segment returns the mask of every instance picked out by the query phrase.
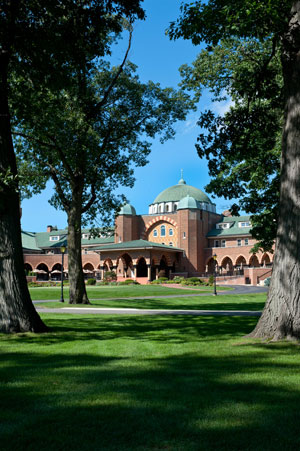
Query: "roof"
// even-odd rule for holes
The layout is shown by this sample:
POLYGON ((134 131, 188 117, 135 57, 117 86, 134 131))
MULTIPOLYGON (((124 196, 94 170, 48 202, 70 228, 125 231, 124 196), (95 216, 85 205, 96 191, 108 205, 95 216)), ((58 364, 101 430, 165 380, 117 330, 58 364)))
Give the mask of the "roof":
POLYGON ((137 249, 150 249, 154 248, 165 249, 170 251, 183 252, 183 250, 179 248, 174 248, 176 247, 161 244, 145 240, 140 239, 140 240, 127 241, 125 242, 117 243, 108 245, 102 248, 94 248, 94 250, 98 250, 102 252, 109 250, 116 250, 137 249))
POLYGON ((240 222, 249 222, 250 220, 250 216, 233 216, 225 217, 225 216, 216 224, 225 223, 230 223, 232 224, 228 227, 230 228, 222 229, 217 229, 216 227, 208 232, 206 236, 209 237, 221 237, 241 235, 251 235, 251 227, 239 227, 238 224, 240 222))
POLYGON ((189 185, 187 185, 183 179, 180 179, 177 185, 172 186, 166 189, 159 194, 154 200, 153 204, 157 203, 173 201, 179 201, 187 196, 193 197, 196 201, 208 203, 212 203, 208 196, 204 192, 199 189, 189 185))
POLYGON ((184 209, 195 209, 199 208, 196 200, 192 197, 188 195, 182 199, 180 201, 177 207, 177 210, 184 209))
MULTIPOLYGON (((67 245, 67 229, 61 229, 59 230, 53 230, 50 232, 32 232, 22 231, 22 245, 23 249, 32 250, 41 250, 47 248, 55 248, 67 245), (59 236, 60 239, 56 241, 50 241, 50 236, 59 236)), ((104 245, 114 243, 114 236, 107 237, 98 237, 87 239, 81 239, 81 246, 104 245)), ((80 233, 88 233, 90 229, 83 229, 80 233)))
POLYGON ((122 215, 130 215, 134 216, 136 215, 136 211, 134 207, 133 206, 129 204, 126 204, 122 206, 119 213, 117 214, 122 215))

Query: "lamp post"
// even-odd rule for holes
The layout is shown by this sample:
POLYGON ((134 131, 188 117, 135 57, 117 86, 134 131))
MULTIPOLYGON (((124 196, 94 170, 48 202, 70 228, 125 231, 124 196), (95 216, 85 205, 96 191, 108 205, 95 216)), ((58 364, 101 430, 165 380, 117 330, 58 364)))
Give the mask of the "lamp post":
POLYGON ((215 296, 217 295, 216 284, 216 274, 217 256, 216 254, 213 255, 214 263, 214 290, 213 295, 215 296))
POLYGON ((61 272, 61 295, 60 302, 64 302, 63 289, 63 280, 64 272, 63 274, 64 266, 64 255, 66 251, 66 247, 65 246, 61 246, 60 249, 62 257, 61 272))

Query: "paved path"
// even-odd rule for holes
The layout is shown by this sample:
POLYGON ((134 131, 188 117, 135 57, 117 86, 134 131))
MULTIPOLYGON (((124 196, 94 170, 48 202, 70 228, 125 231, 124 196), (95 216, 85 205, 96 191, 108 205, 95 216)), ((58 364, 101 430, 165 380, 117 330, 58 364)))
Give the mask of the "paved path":
MULTIPOLYGON (((206 310, 170 309, 166 310, 162 309, 146 309, 124 308, 114 308, 82 307, 43 308, 37 308, 37 312, 48 313, 69 313, 81 315, 91 314, 112 315, 181 315, 204 316, 261 316, 261 311, 219 310, 206 310)), ((236 294, 250 294, 266 292, 268 288, 264 287, 244 286, 239 285, 237 286, 230 286, 234 289, 231 291, 220 291, 217 295, 236 294)), ((129 297, 123 299, 142 299, 165 298, 177 298, 213 295, 213 293, 200 293, 196 294, 169 295, 151 296, 129 297)), ((53 302, 50 300, 40 300, 38 301, 34 301, 34 304, 53 302)), ((115 298, 105 298, 105 300, 113 300, 120 299, 120 297, 115 298)))

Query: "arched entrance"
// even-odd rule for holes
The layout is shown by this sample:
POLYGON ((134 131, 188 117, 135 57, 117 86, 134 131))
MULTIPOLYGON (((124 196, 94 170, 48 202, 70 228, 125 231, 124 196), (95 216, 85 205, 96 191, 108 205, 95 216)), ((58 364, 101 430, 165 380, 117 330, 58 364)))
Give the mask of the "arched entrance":
POLYGON ((118 259, 117 268, 117 276, 119 277, 130 278, 134 278, 134 273, 133 264, 131 256, 127 253, 125 253, 118 259))
POLYGON ((265 253, 262 257, 261 263, 263 267, 264 266, 265 268, 265 266, 269 266, 270 264, 270 259, 269 255, 265 253))
POLYGON ((47 265, 43 263, 40 263, 37 267, 35 271, 34 272, 36 273, 37 281, 45 281, 49 280, 49 269, 47 265))
POLYGON ((137 267, 137 277, 147 277, 148 273, 147 272, 147 266, 146 261, 144 257, 142 257, 138 260, 137 267))
POLYGON ((32 267, 29 263, 25 263, 24 266, 26 276, 27 274, 28 276, 31 271, 32 273, 32 267))
POLYGON ((252 255, 249 261, 249 266, 252 267, 259 267, 260 265, 258 259, 256 255, 252 255))
POLYGON ((229 257, 225 257, 222 261, 221 265, 222 271, 223 274, 224 272, 228 275, 232 274, 233 272, 233 265, 232 261, 229 257))
POLYGON ((207 263, 207 269, 206 267, 208 274, 214 274, 216 261, 212 258, 210 258, 207 263))
POLYGON ((84 279, 94 278, 94 266, 90 263, 86 263, 83 267, 84 279))
POLYGON ((56 263, 53 267, 51 271, 51 279, 56 281, 61 280, 61 271, 62 267, 60 263, 56 263))
POLYGON ((169 277, 169 270, 166 257, 163 255, 160 261, 159 268, 158 277, 169 277))

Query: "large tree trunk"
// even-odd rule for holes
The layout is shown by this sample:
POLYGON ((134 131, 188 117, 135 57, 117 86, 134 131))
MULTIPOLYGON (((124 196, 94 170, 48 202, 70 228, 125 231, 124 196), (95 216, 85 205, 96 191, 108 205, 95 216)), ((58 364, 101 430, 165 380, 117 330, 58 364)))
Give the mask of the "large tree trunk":
POLYGON ((292 10, 293 14, 289 26, 289 31, 284 37, 283 41, 282 62, 286 100, 285 121, 282 144, 281 179, 280 206, 280 214, 277 235, 275 256, 272 277, 267 301, 261 317, 255 329, 250 335, 252 337, 277 340, 285 338, 300 339, 300 1, 295 1, 292 10))
POLYGON ((68 214, 68 265, 69 273, 70 293, 69 304, 90 304, 87 296, 83 273, 82 262, 81 237, 81 203, 80 199, 76 199, 68 214))
POLYGON ((25 274, 21 239, 20 216, 20 210, 19 197, 17 191, 17 171, 13 145, 11 137, 11 130, 7 94, 7 70, 8 58, 6 53, 2 52, 0 59, 0 331, 9 333, 12 332, 45 332, 47 328, 42 321, 36 311, 32 303, 28 289, 25 274))

